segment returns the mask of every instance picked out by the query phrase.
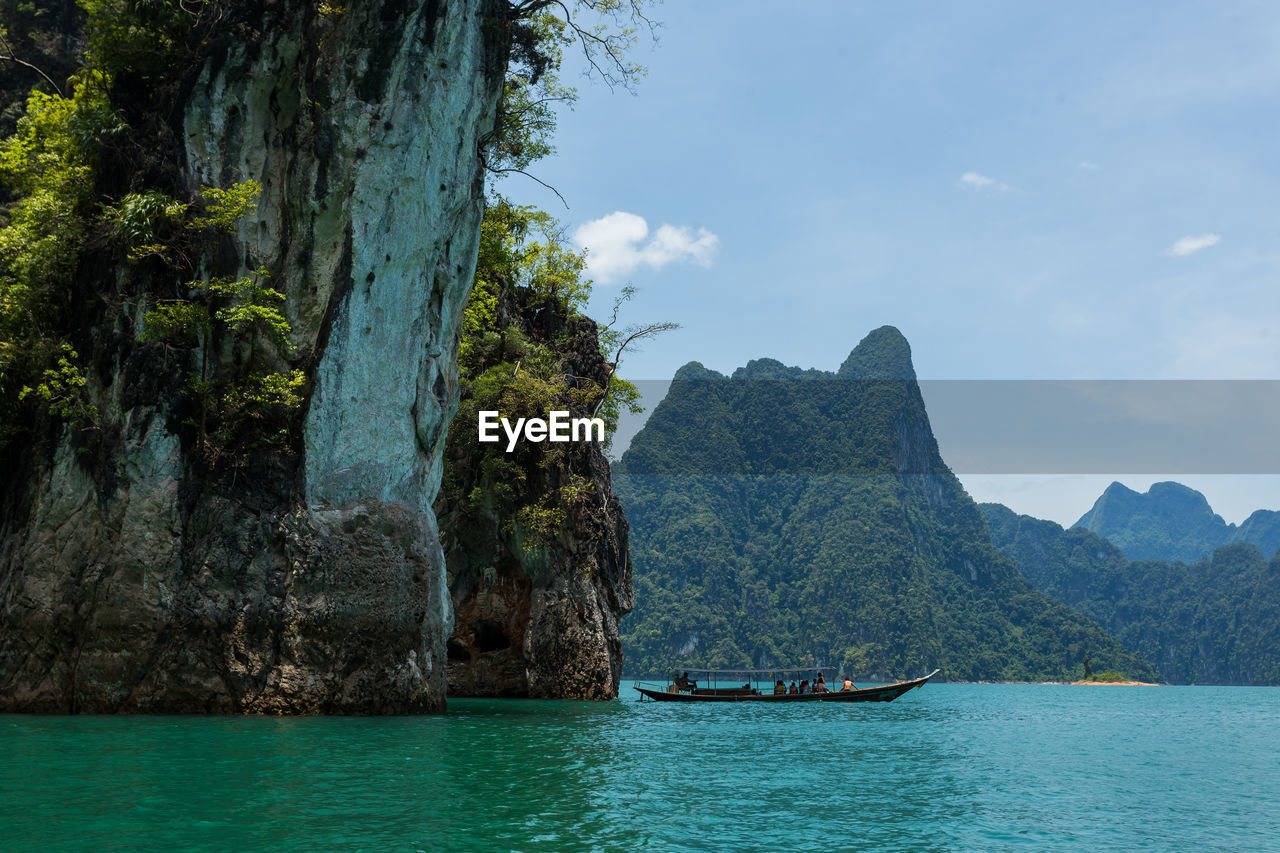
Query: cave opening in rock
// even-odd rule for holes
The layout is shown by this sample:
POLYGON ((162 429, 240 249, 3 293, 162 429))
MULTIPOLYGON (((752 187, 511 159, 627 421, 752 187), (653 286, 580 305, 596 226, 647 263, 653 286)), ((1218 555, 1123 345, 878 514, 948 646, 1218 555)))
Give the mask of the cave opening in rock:
POLYGON ((510 647, 511 641, 507 636, 501 625, 491 620, 484 620, 477 623, 473 629, 474 645, 477 650, 483 653, 501 650, 510 647))

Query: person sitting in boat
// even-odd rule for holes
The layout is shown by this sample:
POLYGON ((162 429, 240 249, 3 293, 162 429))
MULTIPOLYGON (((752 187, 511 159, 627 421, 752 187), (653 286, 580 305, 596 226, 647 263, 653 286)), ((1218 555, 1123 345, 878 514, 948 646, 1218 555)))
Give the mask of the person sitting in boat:
POLYGON ((820 672, 815 683, 813 692, 818 693, 822 693, 827 692, 824 675, 820 672))
POLYGON ((790 685, 788 691, 789 695, 797 695, 799 691, 796 682, 793 680, 790 685))
POLYGON ((854 689, 854 685, 852 681, 846 678, 843 683, 842 691, 850 691, 854 689))
POLYGON ((810 692, 809 681, 807 680, 801 680, 799 688, 799 693, 803 695, 803 694, 807 694, 810 692))
POLYGON ((773 690, 774 695, 785 695, 787 692, 787 688, 783 680, 779 679, 776 683, 773 690))
POLYGON ((696 689, 696 681, 689 679, 689 674, 687 671, 676 678, 675 683, 680 690, 684 690, 692 692, 696 689))

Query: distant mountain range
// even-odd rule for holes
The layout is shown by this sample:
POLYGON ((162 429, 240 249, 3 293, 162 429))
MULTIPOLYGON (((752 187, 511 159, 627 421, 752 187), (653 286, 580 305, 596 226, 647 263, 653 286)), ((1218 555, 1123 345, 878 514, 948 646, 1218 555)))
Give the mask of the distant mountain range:
POLYGON ((858 679, 916 676, 937 666, 952 680, 1053 680, 1079 676, 1086 654, 1097 669, 1112 668, 1149 681, 1156 670, 1093 622, 1036 589, 994 545, 979 510, 940 457, 914 375, 908 343, 896 329, 884 326, 868 334, 836 373, 788 367, 771 359, 754 360, 729 377, 694 363, 686 364, 614 470, 614 485, 630 520, 637 607, 621 624, 626 672, 656 674, 670 667, 737 668, 829 664, 858 679))
POLYGON ((1271 557, 1280 547, 1280 511, 1257 510, 1239 526, 1227 523, 1213 511, 1202 493, 1176 482, 1154 483, 1146 493, 1138 493, 1115 481, 1101 495, 1090 510, 1073 527, 1089 530, 1120 548, 1129 559, 1195 562, 1225 545, 1241 542, 1251 543, 1266 557, 1271 557))
MULTIPOLYGON (((1043 592, 1067 604, 1113 634, 1128 647, 1154 663, 1164 681, 1175 683, 1280 685, 1280 553, 1267 560, 1252 542, 1237 542, 1214 549, 1211 555, 1188 563, 1130 559, 1117 545, 1078 525, 1065 531, 1059 524, 1019 514, 1000 504, 981 504, 994 543, 1016 563, 1022 574, 1043 592)), ((1120 528, 1143 535, 1141 541, 1155 542, 1159 531, 1178 532, 1169 519, 1203 520, 1206 513, 1216 520, 1202 495, 1176 483, 1160 483, 1141 496, 1113 483, 1089 515, 1113 519, 1133 496, 1147 511, 1130 513, 1131 525, 1120 528), (1168 510, 1163 522, 1143 528, 1139 519, 1160 519, 1156 506, 1168 510)), ((1205 542, 1203 532, 1217 527, 1205 525, 1178 538, 1184 547, 1205 542)))

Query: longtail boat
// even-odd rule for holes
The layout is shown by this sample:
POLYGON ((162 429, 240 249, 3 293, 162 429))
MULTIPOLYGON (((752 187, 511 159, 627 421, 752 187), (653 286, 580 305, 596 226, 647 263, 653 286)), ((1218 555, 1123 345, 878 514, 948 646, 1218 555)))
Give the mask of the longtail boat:
POLYGON ((824 674, 831 669, 807 668, 802 670, 692 670, 672 674, 666 683, 633 681, 633 688, 642 693, 642 699, 665 702, 890 702, 914 688, 921 687, 941 670, 937 669, 920 678, 873 686, 843 688, 832 683, 832 689, 794 693, 774 692, 777 684, 802 673, 824 674))

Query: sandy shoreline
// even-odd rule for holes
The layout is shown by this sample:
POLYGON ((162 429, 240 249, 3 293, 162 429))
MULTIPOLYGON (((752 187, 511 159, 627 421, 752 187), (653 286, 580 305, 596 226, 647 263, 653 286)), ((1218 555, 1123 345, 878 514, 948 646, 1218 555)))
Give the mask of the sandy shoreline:
POLYGON ((1078 685, 1087 686, 1165 686, 1157 683, 1133 681, 1109 682, 1087 681, 1075 681, 1071 682, 1063 681, 954 681, 938 683, 989 685, 1037 685, 1074 686, 1078 685))
POLYGON ((1114 682, 1092 681, 1076 681, 1071 683, 1072 686, 1161 686, 1157 684, 1152 683, 1133 681, 1118 681, 1114 682))

